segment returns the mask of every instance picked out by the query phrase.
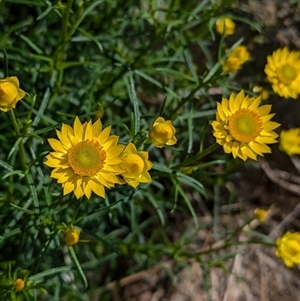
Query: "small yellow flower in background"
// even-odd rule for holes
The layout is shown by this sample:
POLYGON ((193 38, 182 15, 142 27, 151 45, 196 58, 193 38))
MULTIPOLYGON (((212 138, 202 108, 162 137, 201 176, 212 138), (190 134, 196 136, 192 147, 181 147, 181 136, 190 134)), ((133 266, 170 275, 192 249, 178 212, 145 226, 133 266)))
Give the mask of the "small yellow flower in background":
POLYGON ((286 130, 282 130, 280 134, 279 147, 280 150, 284 152, 289 156, 298 155, 300 154, 300 128, 291 128, 293 129, 286 130))
POLYGON ((296 265, 300 265, 300 232, 287 232, 282 236, 278 238, 277 237, 276 244, 276 253, 275 253, 278 258, 282 259, 286 266, 290 268, 294 267, 296 265))
POLYGON ((17 279, 13 282, 13 286, 16 291, 21 291, 25 286, 25 281, 22 279, 19 278, 17 279))
POLYGON ((267 63, 264 70, 270 83, 272 84, 272 87, 275 93, 285 98, 291 98, 295 99, 299 96, 300 92, 300 51, 291 51, 286 47, 282 48, 275 51, 267 57, 267 63))
POLYGON ((224 34, 226 36, 233 35, 235 32, 236 25, 230 18, 226 17, 222 17, 218 19, 217 20, 215 26, 217 32, 222 35, 224 31, 224 34))
POLYGON ((268 89, 267 91, 264 87, 260 86, 254 86, 252 90, 255 94, 256 93, 259 97, 260 95, 262 100, 267 100, 269 98, 269 94, 268 89))
POLYGON ((130 142, 123 151, 120 156, 122 160, 121 166, 125 170, 121 175, 125 182, 126 182, 130 185, 135 188, 141 183, 147 183, 152 180, 150 174, 147 172, 152 168, 153 164, 148 160, 149 153, 145 151, 137 151, 137 150, 134 144, 130 142))
POLYGON ((222 67, 225 72, 229 73, 233 73, 241 68, 244 63, 250 59, 250 54, 246 46, 242 45, 240 45, 236 47, 222 63, 222 67))
POLYGON ((78 229, 68 229, 64 234, 63 240, 68 247, 72 246, 78 243, 80 234, 80 230, 78 229))
POLYGON ((117 176, 123 171, 119 166, 122 161, 119 156, 125 147, 117 144, 119 137, 110 135, 111 130, 111 126, 102 130, 102 124, 99 119, 93 124, 91 120, 82 124, 77 116, 73 128, 63 123, 61 131, 56 131, 59 140, 53 139, 47 139, 51 146, 55 151, 46 156, 45 164, 54 169, 49 177, 56 178, 58 183, 62 184, 63 190, 63 196, 73 191, 77 199, 84 195, 89 199, 92 192, 104 198, 105 196, 105 187, 110 188, 121 181, 117 176))
POLYGON ((19 81, 17 77, 14 76, 3 79, 0 79, 0 110, 4 112, 6 112, 11 109, 15 107, 18 101, 22 99, 25 95, 26 94, 23 90, 19 88, 19 81))
POLYGON ((278 136, 273 130, 281 125, 277 123, 269 120, 275 115, 269 113, 271 109, 271 105, 266 105, 259 107, 261 100, 259 96, 257 98, 245 96, 243 89, 239 94, 236 95, 232 93, 229 99, 223 98, 221 103, 217 103, 217 107, 216 120, 212 122, 213 134, 216 138, 216 142, 223 146, 225 153, 232 153, 234 158, 239 157, 245 161, 248 157, 254 160, 257 160, 257 155, 263 156, 263 153, 271 153, 271 149, 265 144, 275 143, 278 136))
POLYGON ((265 222, 267 220, 268 216, 268 211, 260 208, 256 208, 258 209, 255 209, 254 214, 254 218, 261 222, 265 222))
POLYGON ((166 144, 167 145, 172 145, 176 144, 177 140, 175 136, 176 131, 170 120, 165 121, 165 119, 161 117, 158 117, 155 121, 153 125, 151 127, 147 135, 147 137, 156 147, 161 148, 166 144))

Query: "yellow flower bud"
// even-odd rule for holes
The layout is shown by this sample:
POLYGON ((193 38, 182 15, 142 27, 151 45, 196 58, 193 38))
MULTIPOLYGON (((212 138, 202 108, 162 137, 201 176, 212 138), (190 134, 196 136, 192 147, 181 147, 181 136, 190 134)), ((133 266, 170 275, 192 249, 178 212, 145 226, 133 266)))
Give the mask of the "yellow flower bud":
POLYGON ((6 112, 11 109, 15 107, 18 101, 24 97, 26 93, 21 89, 19 87, 19 81, 17 77, 13 76, 14 77, 9 77, 5 79, 0 79, 0 109, 4 112, 6 112))
POLYGON ((268 211, 263 209, 257 208, 256 210, 255 208, 254 214, 254 218, 261 222, 265 222, 268 216, 268 211))
POLYGON ((287 232, 276 240, 276 253, 275 253, 278 258, 282 259, 286 266, 290 268, 300 264, 300 232, 296 232, 292 233, 291 232, 287 232))
POLYGON ((250 54, 246 46, 242 45, 240 45, 236 47, 224 61, 222 64, 222 67, 225 72, 229 73, 233 73, 241 68, 244 63, 250 59, 250 54))
POLYGON ((222 17, 218 19, 217 20, 215 26, 216 30, 219 34, 223 34, 223 31, 225 36, 232 35, 235 33, 236 24, 229 18, 227 17, 222 17))
POLYGON ((25 284, 25 281, 19 278, 17 279, 13 282, 13 286, 16 291, 20 291, 24 288, 25 284))
POLYGON ((133 143, 129 143, 119 157, 122 159, 121 168, 124 170, 121 175, 125 182, 126 182, 130 185, 135 188, 141 183, 147 183, 152 180, 150 174, 147 172, 152 168, 153 164, 148 160, 149 152, 142 151, 138 151, 133 143))
POLYGON ((167 145, 172 145, 176 144, 177 140, 175 136, 176 131, 170 120, 165 121, 165 119, 161 117, 158 117, 155 121, 153 125, 151 127, 147 135, 147 137, 156 147, 161 148, 166 144, 167 145))
POLYGON ((300 128, 292 128, 288 130, 282 130, 280 134, 279 147, 280 150, 284 152, 289 156, 298 155, 300 154, 300 128))
POLYGON ((64 233, 64 237, 63 239, 67 246, 69 247, 74 245, 79 241, 80 231, 79 229, 69 229, 64 233))

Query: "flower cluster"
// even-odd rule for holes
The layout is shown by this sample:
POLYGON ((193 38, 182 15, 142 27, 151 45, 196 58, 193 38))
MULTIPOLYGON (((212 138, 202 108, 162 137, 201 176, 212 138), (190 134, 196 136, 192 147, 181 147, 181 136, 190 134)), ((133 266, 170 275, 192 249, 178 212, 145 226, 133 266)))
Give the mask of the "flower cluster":
POLYGON ((84 195, 89 199, 92 192, 104 198, 105 196, 105 188, 111 188, 118 184, 126 182, 135 187, 141 182, 146 183, 150 182, 151 178, 148 172, 152 165, 148 160, 148 152, 138 152, 132 142, 126 147, 117 143, 119 138, 110 134, 112 126, 102 129, 102 124, 99 119, 93 124, 91 120, 82 124, 77 116, 73 128, 63 123, 61 131, 56 131, 59 140, 51 138, 48 141, 54 150, 46 158, 45 164, 50 167, 54 168, 50 176, 62 184, 64 196, 73 191, 77 199, 84 195))

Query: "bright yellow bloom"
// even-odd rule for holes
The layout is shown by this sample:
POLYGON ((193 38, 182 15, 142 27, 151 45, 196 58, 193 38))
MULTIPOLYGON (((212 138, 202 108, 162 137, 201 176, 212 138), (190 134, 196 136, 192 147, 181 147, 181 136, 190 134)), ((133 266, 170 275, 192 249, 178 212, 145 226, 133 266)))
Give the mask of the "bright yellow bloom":
POLYGON ((126 182, 130 185, 135 188, 141 183, 147 183, 152 180, 150 174, 147 172, 152 168, 153 164, 148 160, 148 152, 144 151, 137 151, 137 150, 134 144, 130 142, 123 151, 120 156, 122 160, 121 166, 125 170, 121 175, 125 182, 126 182))
POLYGON ((91 120, 82 124, 76 116, 73 128, 63 123, 61 131, 56 131, 59 140, 53 139, 47 139, 51 146, 55 151, 46 156, 47 161, 44 163, 54 169, 50 176, 56 179, 63 186, 63 196, 73 191, 77 199, 84 195, 88 198, 90 198, 92 191, 103 198, 105 197, 105 187, 110 188, 121 181, 117 176, 123 171, 120 167, 121 160, 119 156, 125 147, 118 144, 118 136, 110 136, 111 126, 102 130, 102 122, 98 119, 93 125, 91 120))
POLYGON ((156 147, 161 148, 166 144, 167 145, 172 145, 176 144, 177 140, 175 136, 176 131, 170 120, 165 121, 165 119, 161 117, 158 117, 155 121, 153 125, 151 127, 147 135, 147 137, 156 147))
POLYGON ((25 281, 22 279, 19 278, 17 279, 13 282, 13 286, 16 291, 21 291, 25 286, 25 281))
POLYGON ((286 130, 282 130, 280 134, 279 147, 280 150, 284 152, 289 156, 298 155, 300 154, 300 128, 291 128, 293 129, 286 130))
POLYGON ((269 98, 269 94, 268 89, 267 91, 264 87, 260 86, 254 86, 252 90, 252 91, 258 95, 260 95, 262 100, 267 100, 269 98))
POLYGON ((275 51, 269 56, 267 58, 268 63, 265 67, 265 72, 269 81, 272 85, 274 92, 285 98, 291 98, 295 99, 299 96, 300 92, 300 51, 291 51, 286 47, 282 48, 275 51))
POLYGON ((276 143, 277 134, 272 131, 281 125, 279 123, 269 121, 275 114, 269 114, 272 105, 266 105, 259 107, 261 100, 259 96, 257 98, 245 96, 243 90, 238 94, 236 95, 232 93, 229 99, 223 98, 221 103, 217 103, 217 107, 216 120, 212 122, 213 134, 216 138, 216 142, 223 146, 225 153, 232 153, 234 158, 239 157, 245 161, 248 157, 254 160, 257 160, 257 155, 263 156, 263 153, 271 153, 271 149, 265 144, 276 143))
POLYGON ((261 222, 265 222, 268 216, 268 211, 260 208, 256 208, 258 209, 255 209, 254 214, 254 218, 261 222))
POLYGON ((80 230, 78 229, 68 229, 64 234, 63 240, 68 247, 72 246, 78 243, 80 234, 80 230))
POLYGON ((225 72, 229 73, 233 73, 241 68, 244 63, 250 59, 250 54, 246 46, 242 45, 239 45, 234 49, 224 61, 222 64, 222 67, 225 72))
POLYGON ((216 29, 216 30, 219 34, 223 34, 223 31, 225 36, 233 35, 235 32, 236 25, 230 18, 226 17, 222 17, 218 19, 217 20, 215 25, 216 29))
POLYGON ((296 232, 292 233, 291 232, 287 232, 282 236, 278 238, 277 237, 276 244, 276 253, 275 253, 278 258, 282 259, 286 266, 290 268, 300 264, 300 232, 296 232))
POLYGON ((18 101, 22 99, 25 95, 26 94, 23 90, 19 88, 19 81, 17 77, 13 76, 5 79, 0 79, 0 109, 1 111, 6 112, 11 109, 15 107, 18 101))

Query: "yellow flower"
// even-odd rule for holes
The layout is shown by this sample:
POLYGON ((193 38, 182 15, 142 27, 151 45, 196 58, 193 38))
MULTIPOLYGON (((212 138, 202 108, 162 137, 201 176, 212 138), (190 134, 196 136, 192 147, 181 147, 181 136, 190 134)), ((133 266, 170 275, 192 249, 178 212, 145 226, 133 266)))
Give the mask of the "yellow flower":
POLYGON ((172 145, 176 144, 177 140, 175 136, 176 131, 170 120, 165 121, 165 119, 161 117, 158 117, 155 121, 153 125, 151 127, 147 135, 147 137, 156 147, 161 148, 166 144, 167 145, 172 145))
POLYGON ((213 134, 216 138, 216 142, 223 146, 225 153, 232 153, 234 158, 239 157, 245 161, 248 157, 254 160, 257 160, 257 155, 263 156, 263 153, 271 153, 271 149, 265 144, 276 143, 276 138, 278 135, 272 131, 280 125, 279 123, 269 121, 275 114, 269 114, 272 105, 266 105, 259 107, 260 101, 261 101, 260 97, 254 98, 255 97, 250 98, 244 95, 243 89, 239 94, 236 95, 232 93, 229 99, 223 98, 221 103, 217 103, 217 107, 216 120, 212 122, 213 134))
POLYGON ((261 222, 265 222, 268 216, 268 211, 260 208, 256 208, 258 209, 255 209, 254 214, 254 218, 261 222))
POLYGON ((121 166, 125 170, 121 175, 125 182, 126 182, 130 185, 135 188, 141 183, 147 183, 152 180, 150 174, 147 172, 152 168, 153 164, 148 160, 148 152, 144 151, 137 151, 137 150, 134 144, 130 142, 123 151, 120 156, 122 160, 121 166))
POLYGON ((267 100, 269 98, 269 94, 268 90, 265 89, 261 86, 254 86, 252 90, 255 93, 259 95, 260 95, 262 100, 267 100))
POLYGON ((280 150, 284 152, 289 156, 298 155, 300 154, 300 128, 291 128, 293 129, 286 130, 282 130, 280 134, 279 147, 280 150))
POLYGON ((226 17, 222 17, 218 19, 217 20, 215 25, 216 29, 216 30, 219 34, 223 34, 223 31, 225 36, 233 35, 235 33, 235 29, 236 25, 230 18, 226 17))
POLYGON ((300 92, 300 51, 290 51, 286 46, 282 49, 275 50, 271 55, 267 57, 267 63, 264 70, 267 75, 269 81, 272 85, 274 92, 285 98, 291 98, 295 99, 299 96, 300 92))
POLYGON ((276 244, 276 253, 275 253, 278 258, 282 259, 286 266, 290 268, 300 264, 300 232, 296 232, 292 233, 291 232, 287 232, 282 236, 278 238, 277 237, 276 244))
POLYGON ((64 234, 63 240, 66 244, 69 247, 74 245, 78 243, 80 234, 80 230, 78 229, 68 229, 64 234))
POLYGON ((21 89, 19 87, 19 81, 17 77, 13 76, 5 79, 0 79, 0 110, 4 112, 6 112, 11 109, 15 107, 18 101, 24 97, 26 93, 21 89))
POLYGON ((19 278, 17 279, 13 282, 13 286, 16 291, 21 291, 25 286, 25 281, 22 279, 19 278))
POLYGON ((229 73, 233 73, 241 68, 244 63, 250 59, 250 54, 246 46, 242 45, 239 45, 234 49, 224 61, 222 64, 222 67, 225 72, 229 73))
POLYGON ((45 164, 55 169, 51 173, 50 177, 57 179, 58 183, 62 184, 63 190, 63 196, 73 191, 77 199, 84 195, 88 198, 90 198, 92 191, 103 198, 105 197, 105 187, 110 188, 121 181, 117 176, 123 171, 119 166, 122 161, 119 157, 125 146, 118 145, 118 136, 110 136, 111 126, 102 130, 102 122, 98 119, 93 125, 91 120, 82 124, 76 116, 73 128, 63 123, 61 131, 56 131, 59 140, 53 139, 47 139, 51 146, 55 151, 46 156, 45 164))

